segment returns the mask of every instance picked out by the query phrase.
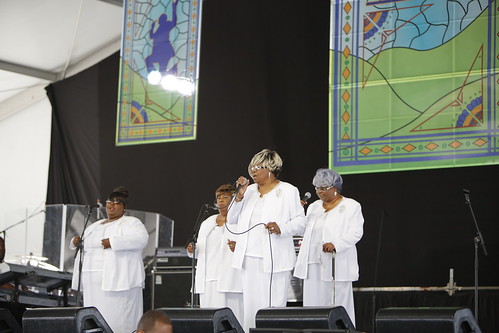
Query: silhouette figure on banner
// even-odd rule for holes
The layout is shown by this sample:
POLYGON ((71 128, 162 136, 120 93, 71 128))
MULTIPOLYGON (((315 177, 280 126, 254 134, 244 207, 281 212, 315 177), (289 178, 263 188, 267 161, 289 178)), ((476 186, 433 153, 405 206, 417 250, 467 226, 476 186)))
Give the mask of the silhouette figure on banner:
POLYGON ((146 63, 148 71, 149 72, 157 70, 163 74, 177 75, 177 63, 169 70, 167 70, 167 66, 170 60, 176 54, 169 38, 170 33, 177 23, 177 6, 178 0, 172 0, 172 13, 170 21, 166 13, 161 14, 157 21, 154 21, 149 32, 149 38, 153 41, 152 52, 146 59, 146 63))

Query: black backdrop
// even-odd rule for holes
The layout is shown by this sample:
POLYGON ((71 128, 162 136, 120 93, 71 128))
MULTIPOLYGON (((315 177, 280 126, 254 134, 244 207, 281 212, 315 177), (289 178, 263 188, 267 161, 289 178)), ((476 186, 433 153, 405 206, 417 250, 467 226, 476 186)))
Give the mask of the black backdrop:
MULTIPOLYGON (((297 186, 302 192, 313 191, 311 180, 317 168, 327 166, 328 132, 328 70, 329 0, 319 0, 307 2, 294 0, 206 0, 204 4, 201 51, 197 140, 192 141, 120 147, 115 146, 115 136, 119 59, 118 53, 78 75, 51 85, 47 89, 54 106, 52 146, 47 203, 94 203, 97 198, 104 199, 116 185, 126 185, 130 188, 129 208, 157 212, 175 220, 175 245, 184 245, 192 230, 200 205, 213 201, 215 188, 222 183, 232 183, 241 174, 246 175, 247 165, 253 154, 264 148, 276 149, 284 159, 284 170, 280 178, 297 186)), ((499 285, 498 244, 499 226, 496 215, 498 165, 472 167, 351 175, 344 175, 344 194, 362 203, 365 220, 365 235, 358 245, 361 274, 358 286, 408 286, 445 286, 452 267, 458 285, 473 286, 473 261, 475 228, 462 194, 463 187, 471 190, 473 206, 489 251, 488 258, 480 252, 480 285, 499 285), (378 266, 376 259, 379 250, 378 266)))

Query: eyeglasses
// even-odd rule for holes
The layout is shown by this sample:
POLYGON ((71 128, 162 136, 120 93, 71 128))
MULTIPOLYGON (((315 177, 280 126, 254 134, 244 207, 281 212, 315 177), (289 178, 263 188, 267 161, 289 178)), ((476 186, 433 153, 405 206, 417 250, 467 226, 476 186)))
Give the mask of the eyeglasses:
POLYGON ((333 188, 335 186, 329 186, 327 187, 315 187, 315 190, 318 191, 327 191, 333 188))
POLYGON ((250 171, 253 172, 255 172, 265 168, 265 167, 259 165, 255 165, 255 166, 250 167, 250 171))
POLYGON ((112 200, 106 200, 106 205, 112 205, 110 204, 114 205, 119 204, 124 204, 123 202, 119 200, 115 200, 111 201, 112 200))

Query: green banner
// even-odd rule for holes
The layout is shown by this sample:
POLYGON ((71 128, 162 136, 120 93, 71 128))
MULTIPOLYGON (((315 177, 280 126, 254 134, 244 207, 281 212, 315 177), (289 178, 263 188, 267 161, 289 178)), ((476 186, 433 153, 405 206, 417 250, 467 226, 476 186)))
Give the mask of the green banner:
POLYGON ((497 73, 498 55, 497 10, 495 1, 482 0, 460 1, 435 0, 361 1, 331 0, 330 75, 330 124, 329 165, 341 173, 358 173, 495 164, 499 163, 498 97, 497 88, 499 83, 497 73))

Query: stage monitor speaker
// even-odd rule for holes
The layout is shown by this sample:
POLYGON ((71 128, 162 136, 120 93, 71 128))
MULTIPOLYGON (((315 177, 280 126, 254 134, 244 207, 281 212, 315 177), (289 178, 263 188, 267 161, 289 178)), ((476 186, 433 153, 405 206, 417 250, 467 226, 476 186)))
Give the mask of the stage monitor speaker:
POLYGON ((175 270, 154 271, 146 281, 150 279, 150 283, 152 291, 152 309, 163 307, 189 307, 191 304, 191 291, 192 280, 191 273, 192 271, 190 267, 186 267, 185 269, 175 270))
POLYGON ((13 315, 8 309, 4 308, 0 308, 0 333, 22 333, 22 331, 21 327, 13 315))
POLYGON ((347 329, 305 329, 301 330, 299 329, 277 328, 250 328, 250 332, 248 333, 361 333, 361 332, 353 330, 347 329))
POLYGON ((256 315, 256 328, 279 328, 302 329, 355 329, 355 328, 345 309, 341 306, 335 307, 298 307, 276 308, 268 308, 259 310, 256 315))
POLYGON ((449 307, 430 307, 408 308, 404 307, 398 308, 381 308, 376 315, 376 332, 379 333, 421 332, 430 333, 436 332, 441 333, 466 333, 471 332, 480 333, 481 331, 469 308, 449 307))
POLYGON ((23 314, 23 333, 38 333, 42 332, 61 333, 73 332, 78 333, 102 332, 109 333, 113 332, 99 311, 94 307, 68 307, 64 308, 41 308, 29 309, 23 314))
POLYGON ((244 333, 243 329, 230 308, 176 308, 160 308, 156 310, 160 310, 167 314, 171 321, 174 333, 204 333, 208 332, 219 333, 244 333))

